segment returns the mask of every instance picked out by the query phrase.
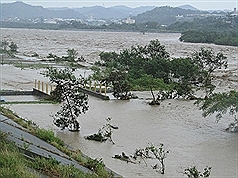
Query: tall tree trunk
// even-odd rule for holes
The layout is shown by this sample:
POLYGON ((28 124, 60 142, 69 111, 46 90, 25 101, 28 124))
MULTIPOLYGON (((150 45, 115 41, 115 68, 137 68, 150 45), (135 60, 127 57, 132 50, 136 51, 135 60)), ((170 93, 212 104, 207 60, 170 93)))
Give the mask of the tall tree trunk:
POLYGON ((150 89, 153 99, 151 103, 153 105, 157 104, 156 103, 155 95, 154 94, 151 86, 150 85, 150 89))

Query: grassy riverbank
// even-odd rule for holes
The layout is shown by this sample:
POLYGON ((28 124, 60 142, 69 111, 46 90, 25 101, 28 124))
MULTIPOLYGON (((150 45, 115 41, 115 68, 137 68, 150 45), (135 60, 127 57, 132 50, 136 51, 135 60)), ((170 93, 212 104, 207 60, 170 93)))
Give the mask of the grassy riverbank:
POLYGON ((61 165, 58 161, 54 159, 36 158, 34 160, 30 159, 26 159, 13 142, 7 140, 7 133, 0 132, 1 141, 0 154, 0 162, 1 168, 0 173, 0 177, 38 177, 38 174, 32 173, 31 169, 49 176, 50 177, 84 177, 88 178, 95 177, 103 177, 107 178, 110 177, 114 177, 112 173, 106 170, 104 163, 100 160, 94 160, 84 156, 80 150, 72 151, 67 148, 62 140, 55 136, 53 131, 40 128, 37 125, 30 121, 27 121, 21 118, 15 113, 8 109, 4 107, 0 106, 0 113, 16 122, 20 125, 27 129, 26 131, 39 138, 51 144, 68 155, 73 159, 83 166, 88 168, 93 171, 93 174, 86 174, 78 169, 71 165, 61 165))
POLYGON ((34 160, 25 158, 22 153, 17 147, 14 142, 9 141, 7 138, 8 134, 1 132, 0 133, 0 163, 1 167, 0 172, 0 176, 1 178, 12 177, 25 178, 25 177, 29 178, 33 178, 42 177, 38 175, 45 175, 51 177, 65 177, 63 178, 73 177, 88 178, 99 177, 95 174, 86 174, 82 172, 78 169, 73 166, 69 165, 63 165, 61 164, 56 160, 52 158, 48 159, 42 158, 35 158, 34 160))

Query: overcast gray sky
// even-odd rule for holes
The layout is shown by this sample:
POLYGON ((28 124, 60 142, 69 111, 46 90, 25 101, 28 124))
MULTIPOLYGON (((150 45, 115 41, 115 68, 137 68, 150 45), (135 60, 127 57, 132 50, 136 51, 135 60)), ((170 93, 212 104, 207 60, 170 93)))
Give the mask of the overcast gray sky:
MULTIPOLYGON (((22 2, 32 5, 34 5, 46 7, 81 7, 85 6, 87 7, 91 6, 98 5, 106 7, 109 7, 117 5, 123 5, 131 7, 148 6, 161 6, 168 5, 172 7, 174 7, 182 5, 189 4, 201 10, 232 10, 236 7, 237 9, 238 0, 188 0, 190 1, 182 0, 161 0, 163 1, 157 0, 97 0, 46 0, 23 0, 22 2)), ((6 3, 15 2, 16 0, 15 1, 9 0, 1 0, 1 3, 6 3)))

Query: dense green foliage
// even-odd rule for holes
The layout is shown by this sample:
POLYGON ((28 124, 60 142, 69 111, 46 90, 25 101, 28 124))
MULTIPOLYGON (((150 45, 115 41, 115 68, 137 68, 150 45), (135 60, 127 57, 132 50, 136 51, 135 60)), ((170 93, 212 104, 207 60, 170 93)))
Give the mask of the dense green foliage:
POLYGON ((212 49, 209 49, 201 48, 200 51, 195 51, 192 55, 193 62, 196 64, 201 71, 205 71, 203 73, 204 77, 203 84, 201 87, 205 89, 205 91, 206 97, 212 93, 215 88, 215 84, 214 86, 211 81, 212 81, 211 75, 216 69, 227 68, 228 64, 227 57, 222 54, 224 53, 220 52, 219 51, 216 55, 212 49))
POLYGON ((210 31, 204 31, 191 30, 183 32, 180 38, 180 41, 182 41, 196 43, 213 43, 219 45, 225 45, 234 46, 238 46, 238 42, 237 31, 218 32, 210 31))
POLYGON ((15 57, 15 55, 17 52, 18 47, 16 43, 15 45, 15 43, 11 41, 12 42, 5 41, 7 40, 2 40, 0 46, 0 53, 5 54, 11 57, 15 57))
POLYGON ((238 35, 237 29, 238 25, 238 17, 236 16, 231 16, 230 14, 227 14, 227 15, 219 18, 215 17, 209 17, 201 19, 194 19, 193 21, 189 22, 190 21, 184 22, 177 22, 173 24, 172 24, 166 29, 170 30, 183 32, 180 38, 181 41, 197 43, 212 43, 220 45, 224 45, 237 46, 238 44, 238 39, 237 35, 238 35))
POLYGON ((165 50, 164 46, 160 44, 158 40, 152 40, 149 45, 143 46, 132 46, 131 49, 127 49, 123 50, 120 54, 113 52, 101 52, 100 57, 101 61, 97 62, 96 65, 105 67, 102 70, 98 69, 96 74, 97 78, 94 78, 113 86, 113 93, 115 97, 122 99, 128 99, 129 92, 132 88, 132 83, 138 88, 144 86, 140 83, 140 78, 147 76, 151 76, 153 78, 159 78, 157 77, 163 78, 167 78, 162 70, 158 70, 158 67, 166 69, 166 67, 161 65, 166 65, 166 59, 170 56, 165 50), (102 76, 99 79, 98 76, 102 76))
POLYGON ((128 95, 130 90, 150 90, 153 97, 153 102, 155 105, 156 101, 153 90, 159 90, 161 91, 158 98, 169 98, 182 97, 191 98, 195 90, 201 89, 205 89, 207 95, 213 91, 214 87, 211 83, 211 73, 216 69, 228 66, 227 65, 227 61, 225 56, 220 52, 216 54, 210 49, 201 48, 200 51, 194 52, 191 57, 181 58, 170 58, 169 53, 165 50, 165 46, 161 45, 158 40, 152 40, 148 45, 142 46, 133 46, 129 49, 125 49, 119 53, 111 52, 103 52, 99 55, 101 60, 95 63, 93 78, 101 82, 105 82, 109 85, 112 85, 115 97, 123 99, 117 96, 123 96, 124 100, 128 95))
POLYGON ((68 128, 71 131, 79 131, 80 127, 78 120, 77 122, 77 117, 84 113, 88 110, 88 95, 87 95, 81 91, 81 87, 84 83, 84 79, 80 76, 79 78, 76 78, 73 74, 74 69, 69 68, 61 69, 53 68, 49 67, 45 72, 44 75, 49 78, 49 79, 52 83, 56 84, 56 87, 51 93, 52 98, 58 101, 63 103, 60 110, 55 113, 54 118, 54 124, 62 129, 68 128))
MULTIPOLYGON (((178 15, 181 16, 183 16, 186 21, 188 14, 198 14, 207 13, 207 12, 196 10, 191 10, 179 8, 177 7, 163 6, 161 7, 157 7, 150 11, 145 12, 136 16, 135 19, 137 23, 154 22, 158 23, 160 25, 169 25, 177 21, 178 19, 178 15)), ((194 17, 189 17, 192 18, 194 17)))
POLYGON ((150 143, 149 146, 146 147, 142 149, 136 149, 133 158, 135 159, 139 158, 137 157, 144 159, 156 159, 159 163, 160 164, 156 163, 155 165, 151 166, 153 169, 158 169, 161 174, 165 174, 165 160, 170 151, 165 149, 165 147, 163 143, 160 143, 158 148, 154 144, 150 143))
POLYGON ((238 93, 236 90, 232 90, 228 92, 218 93, 214 93, 210 95, 211 96, 205 98, 205 100, 198 100, 194 103, 200 106, 200 108, 199 109, 203 111, 203 117, 207 117, 209 115, 216 113, 216 117, 218 122, 225 114, 227 114, 234 117, 234 121, 230 123, 228 128, 225 130, 232 132, 238 132, 238 121, 237 117, 238 107, 238 93))
POLYGON ((204 30, 209 31, 214 31, 218 32, 229 31, 232 29, 234 29, 235 30, 237 22, 237 17, 233 17, 227 16, 220 17, 210 16, 212 17, 200 18, 195 18, 195 19, 191 21, 181 22, 177 22, 172 24, 167 28, 168 30, 179 31, 193 30, 202 31, 204 30))
POLYGON ((204 111, 203 116, 206 117, 214 113, 217 113, 216 117, 217 117, 218 121, 224 114, 228 113, 233 116, 235 116, 238 111, 238 92, 234 90, 232 90, 228 92, 219 93, 215 93, 205 100, 198 100, 197 104, 203 104, 199 107, 204 111))
POLYGON ((195 178, 206 177, 210 177, 211 169, 211 167, 205 167, 203 171, 204 172, 200 172, 196 167, 197 166, 193 166, 189 168, 187 168, 184 170, 184 174, 188 176, 186 177, 195 178))

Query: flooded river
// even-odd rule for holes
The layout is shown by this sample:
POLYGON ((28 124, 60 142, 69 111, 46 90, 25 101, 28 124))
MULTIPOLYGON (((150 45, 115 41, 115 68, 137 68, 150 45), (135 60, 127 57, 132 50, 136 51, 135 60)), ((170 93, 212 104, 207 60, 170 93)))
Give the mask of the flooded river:
MULTIPOLYGON (((135 92, 140 98, 128 101, 119 101, 114 99, 105 101, 89 96, 89 110, 83 115, 78 118, 81 125, 81 131, 78 133, 73 133, 66 131, 61 131, 52 124, 52 115, 59 109, 59 105, 41 104, 42 105, 24 104, 10 105, 9 107, 23 117, 34 121, 41 127, 50 128, 73 149, 79 149, 85 154, 93 158, 103 158, 106 166, 123 176, 130 178, 143 177, 147 178, 154 177, 187 177, 181 173, 187 167, 196 165, 200 171, 207 166, 212 166, 211 177, 229 178, 234 178, 238 176, 238 134, 229 133, 224 130, 233 119, 227 116, 218 123, 215 120, 215 115, 204 118, 201 116, 202 112, 192 103, 195 101, 173 100, 166 100, 159 106, 151 106, 147 104, 147 98, 151 98, 150 92, 135 92), (133 154, 136 148, 145 148, 149 142, 158 145, 162 142, 170 152, 165 160, 165 175, 161 175, 151 168, 149 162, 147 167, 142 160, 141 164, 133 164, 111 158, 116 154, 120 154, 124 152, 129 155, 133 154), (114 131, 112 137, 116 145, 107 142, 101 143, 85 140, 84 136, 95 133, 104 124, 107 117, 112 117, 112 125, 116 125, 120 128, 114 131)), ((228 70, 222 70, 217 73, 221 75, 226 74, 230 74, 230 79, 225 81, 217 80, 219 90, 237 89, 237 83, 234 78, 237 77, 237 52, 235 47, 220 46, 203 44, 196 44, 182 43, 178 41, 179 34, 148 34, 144 35, 137 33, 88 32, 84 31, 53 31, 18 29, 1 29, 1 34, 3 39, 14 41, 19 47, 19 52, 29 54, 35 52, 44 57, 49 53, 60 55, 64 55, 68 48, 73 48, 77 50, 80 55, 84 56, 88 62, 92 62, 98 59, 98 54, 102 51, 118 51, 136 44, 147 44, 152 39, 159 39, 165 45, 168 52, 175 57, 179 56, 183 57, 188 55, 195 50, 205 46, 210 46, 216 51, 223 51, 228 57, 230 66, 228 70)), ((36 77, 42 80, 47 80, 40 74, 40 70, 26 69, 22 70, 8 65, 3 65, 1 68, 1 89, 12 89, 29 90, 34 86, 33 82, 36 77)))

